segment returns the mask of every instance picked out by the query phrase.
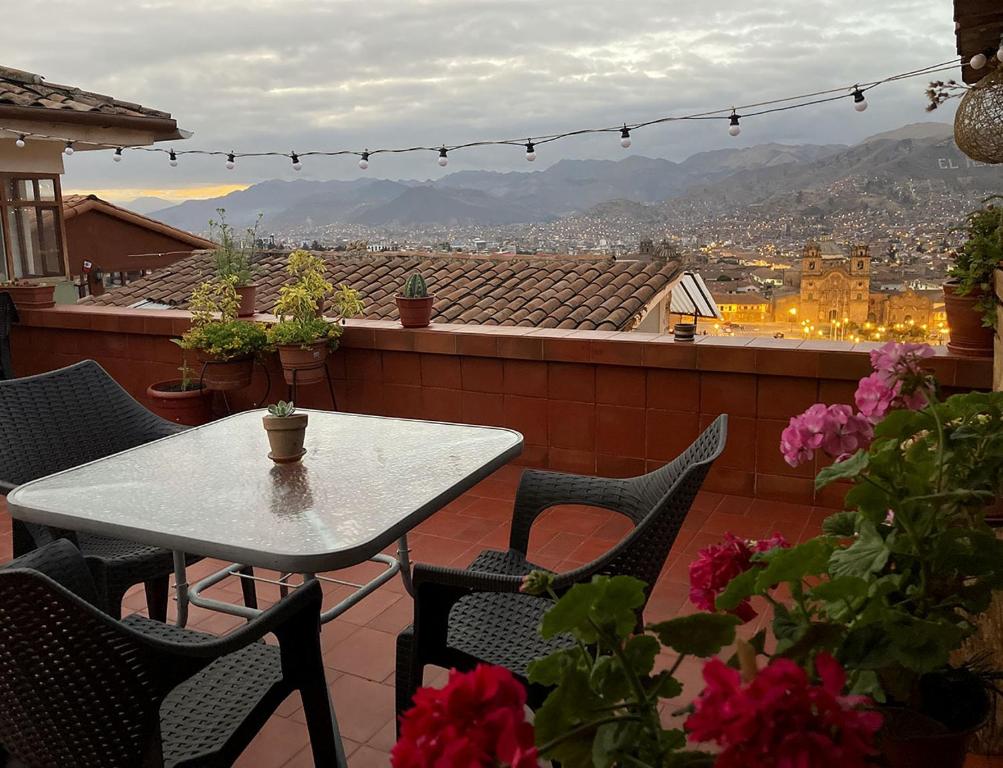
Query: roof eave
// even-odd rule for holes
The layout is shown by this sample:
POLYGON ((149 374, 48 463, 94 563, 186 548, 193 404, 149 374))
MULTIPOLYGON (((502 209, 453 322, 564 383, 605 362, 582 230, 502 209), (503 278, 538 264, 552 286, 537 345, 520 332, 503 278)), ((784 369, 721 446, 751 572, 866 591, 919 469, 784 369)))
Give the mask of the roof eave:
POLYGON ((25 107, 13 105, 0 105, 0 121, 5 119, 34 121, 48 123, 61 123, 94 127, 103 127, 142 131, 152 134, 154 142, 183 140, 190 137, 192 133, 179 128, 176 121, 172 118, 119 115, 96 112, 82 112, 66 109, 53 109, 45 107, 25 107))

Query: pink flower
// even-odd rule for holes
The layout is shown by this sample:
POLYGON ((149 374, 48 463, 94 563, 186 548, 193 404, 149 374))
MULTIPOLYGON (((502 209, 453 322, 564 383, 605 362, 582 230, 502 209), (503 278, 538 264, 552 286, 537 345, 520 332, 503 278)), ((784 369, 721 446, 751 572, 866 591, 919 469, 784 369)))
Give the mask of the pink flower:
MULTIPOLYGON (((779 547, 788 548, 789 544, 781 534, 775 533, 769 539, 748 541, 739 538, 730 533, 726 533, 723 542, 700 550, 696 559, 689 565, 690 589, 690 602, 702 610, 716 611, 716 599, 734 577, 753 567, 752 554, 766 552, 779 547)), ((745 600, 731 612, 747 623, 757 615, 749 601, 745 600)))
POLYGON ((391 765, 395 768, 487 768, 501 765, 511 768, 537 768, 537 756, 532 725, 525 721, 526 692, 507 669, 480 663, 472 672, 462 673, 452 669, 447 684, 442 689, 422 688, 414 695, 414 706, 401 718, 401 736, 391 752, 391 765))
POLYGON ((871 365, 874 371, 883 375, 888 379, 900 379, 909 374, 923 374, 920 360, 933 356, 935 351, 927 344, 888 342, 880 348, 870 352, 871 365))
POLYGON ((860 380, 854 399, 860 412, 873 423, 880 421, 892 407, 897 397, 901 384, 897 382, 888 383, 886 379, 881 373, 876 372, 860 380))
POLYGON ((821 449, 834 458, 840 458, 868 445, 873 436, 871 424, 866 418, 854 413, 850 406, 815 404, 802 414, 791 419, 781 436, 781 450, 788 464, 796 466, 812 459, 816 450, 821 449))
POLYGON ((845 684, 845 672, 829 654, 820 653, 814 663, 821 683, 812 685, 804 670, 788 659, 775 659, 748 684, 743 685, 738 671, 727 667, 717 658, 705 663, 703 674, 706 685, 685 725, 691 740, 716 743, 723 748, 715 763, 716 768, 863 768, 876 753, 874 746, 875 735, 882 723, 881 714, 861 708, 871 705, 868 699, 841 695, 845 684))

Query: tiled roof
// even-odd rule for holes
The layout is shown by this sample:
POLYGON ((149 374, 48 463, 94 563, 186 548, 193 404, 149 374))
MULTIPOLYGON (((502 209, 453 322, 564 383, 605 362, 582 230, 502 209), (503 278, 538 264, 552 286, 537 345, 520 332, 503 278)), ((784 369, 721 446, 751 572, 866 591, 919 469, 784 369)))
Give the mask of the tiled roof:
POLYGON ((197 248, 208 248, 213 247, 212 241, 115 205, 94 195, 81 195, 71 194, 62 196, 64 219, 68 220, 89 211, 96 211, 178 240, 197 248))
POLYGON ((166 119, 171 117, 169 113, 144 107, 138 104, 119 100, 112 97, 82 90, 76 87, 45 82, 42 76, 20 70, 0 66, 0 106, 35 107, 76 112, 87 112, 130 117, 148 117, 166 119))
MULTIPOLYGON (((397 319, 394 297, 406 277, 416 269, 424 275, 435 298, 433 319, 438 322, 599 330, 628 330, 647 312, 647 308, 668 289, 680 270, 678 263, 571 259, 498 259, 470 256, 429 256, 425 254, 372 254, 325 252, 328 279, 336 285, 346 284, 360 291, 366 304, 366 319, 397 319)), ((212 274, 211 256, 202 251, 124 287, 84 301, 105 305, 130 306, 144 300, 183 307, 195 286, 212 274)), ((285 282, 286 253, 263 253, 257 261, 258 309, 268 311, 275 303, 279 287, 285 282)))

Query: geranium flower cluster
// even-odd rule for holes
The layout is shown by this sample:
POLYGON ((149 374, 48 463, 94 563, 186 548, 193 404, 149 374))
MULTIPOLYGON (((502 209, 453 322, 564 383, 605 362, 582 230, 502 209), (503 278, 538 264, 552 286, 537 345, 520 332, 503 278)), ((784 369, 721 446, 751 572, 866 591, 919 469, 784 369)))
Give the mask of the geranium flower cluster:
POLYGON ((391 766, 398 768, 538 768, 533 726, 525 720, 526 693, 522 685, 504 668, 480 663, 472 672, 462 673, 452 669, 447 683, 442 689, 422 688, 415 694, 413 707, 404 714, 401 721, 401 734, 391 753, 391 766))
POLYGON ((873 436, 873 428, 890 410, 898 408, 921 409, 929 403, 933 380, 921 367, 922 360, 934 354, 928 345, 888 343, 870 353, 873 373, 860 380, 854 398, 858 411, 847 405, 830 405, 816 404, 800 415, 793 417, 781 435, 781 451, 788 464, 795 467, 812 459, 818 449, 838 460, 869 446, 873 436))
POLYGON ((714 768, 860 768, 871 765, 869 758, 876 754, 873 740, 882 723, 882 715, 864 708, 872 703, 864 697, 841 696, 845 683, 845 673, 837 661, 824 652, 814 659, 820 684, 813 684, 803 669, 789 659, 776 658, 744 686, 739 673, 716 658, 708 661, 702 670, 706 688, 694 704, 694 711, 684 723, 692 742, 716 742, 722 748, 714 768))
MULTIPOLYGON (((734 577, 754 567, 752 556, 756 553, 766 552, 776 548, 788 548, 791 544, 780 534, 775 532, 771 538, 760 540, 743 540, 730 533, 726 533, 723 542, 700 550, 696 559, 689 566, 690 589, 689 594, 691 603, 703 610, 716 611, 716 599, 734 577)), ((732 612, 744 622, 748 622, 758 614, 746 599, 732 612)))

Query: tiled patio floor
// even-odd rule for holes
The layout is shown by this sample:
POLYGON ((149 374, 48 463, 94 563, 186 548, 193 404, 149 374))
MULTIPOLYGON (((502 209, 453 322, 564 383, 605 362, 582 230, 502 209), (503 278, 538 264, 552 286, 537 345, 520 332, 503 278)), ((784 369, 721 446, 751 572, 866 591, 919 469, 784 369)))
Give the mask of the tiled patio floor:
MULTIPOLYGON (((387 767, 388 752, 394 742, 393 683, 395 636, 411 619, 411 604, 399 580, 394 580, 323 629, 322 637, 328 681, 351 768, 387 767)), ((832 511, 807 506, 702 492, 690 513, 652 595, 646 615, 648 621, 662 620, 690 610, 687 599, 687 565, 700 547, 716 542, 726 530, 747 537, 762 537, 778 530, 793 542, 818 534, 822 520, 832 511)), ((501 470, 418 527, 410 537, 413 560, 465 567, 482 548, 506 548, 512 503, 522 468, 511 466, 501 470)), ((548 568, 563 570, 592 560, 627 531, 624 521, 611 514, 585 507, 560 507, 546 512, 533 528, 529 558, 548 568)), ((300 702, 293 697, 286 701, 237 763, 244 768, 300 768, 313 765, 300 702)), ((190 627, 222 634, 240 623, 240 619, 192 608, 190 627)), ((10 519, 0 499, 0 561, 11 557, 10 519)), ((695 664, 681 668, 685 697, 694 695, 699 683, 699 667, 695 664)), ((140 589, 126 597, 126 612, 145 610, 145 599, 140 589)), ((365 565, 338 573, 340 577, 358 580, 379 567, 365 565)), ((227 583, 214 589, 235 603, 240 601, 239 585, 227 583)), ((971 758, 967 768, 1003 767, 1003 759, 971 758)), ((218 562, 203 562, 191 570, 198 577, 220 566, 218 562)), ((263 605, 278 597, 269 585, 258 589, 263 605)), ((348 588, 325 584, 330 600, 348 592, 348 588)), ((440 683, 446 674, 437 670, 426 681, 440 683)), ((754 633, 758 622, 753 622, 742 631, 754 633)))

